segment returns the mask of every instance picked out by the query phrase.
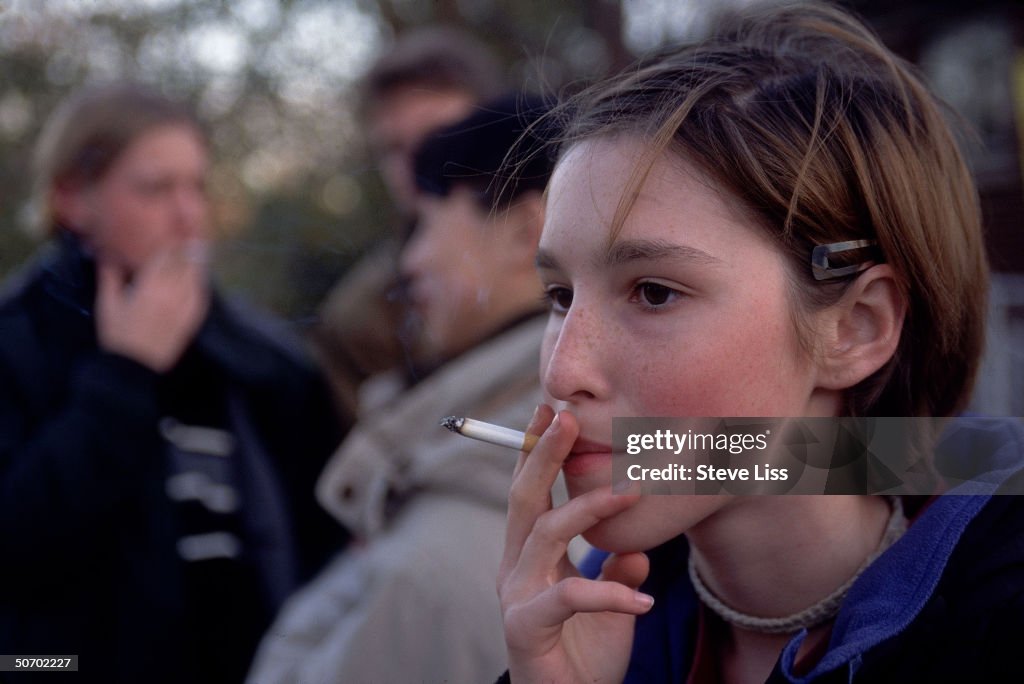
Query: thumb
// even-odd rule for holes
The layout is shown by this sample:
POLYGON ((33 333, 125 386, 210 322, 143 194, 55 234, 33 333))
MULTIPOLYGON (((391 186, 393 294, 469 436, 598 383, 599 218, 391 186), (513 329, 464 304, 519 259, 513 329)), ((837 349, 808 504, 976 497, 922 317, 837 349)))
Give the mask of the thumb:
POLYGON ((613 581, 627 586, 636 589, 646 580, 650 568, 649 559, 644 553, 638 552, 612 554, 603 563, 599 579, 607 581, 613 581))

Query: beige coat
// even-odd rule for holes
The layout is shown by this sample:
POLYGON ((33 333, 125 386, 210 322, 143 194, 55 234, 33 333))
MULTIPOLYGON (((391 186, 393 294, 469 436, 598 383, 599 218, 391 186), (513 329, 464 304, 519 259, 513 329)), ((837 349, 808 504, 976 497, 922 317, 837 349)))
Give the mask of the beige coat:
POLYGON ((538 364, 542 317, 524 323, 458 358, 394 401, 367 414, 328 463, 316 490, 320 502, 363 541, 340 555, 287 604, 263 642, 248 681, 254 684, 352 682, 492 682, 505 668, 505 649, 495 583, 503 542, 507 493, 518 452, 451 434, 438 424, 447 415, 469 416, 523 430, 539 400, 538 364))

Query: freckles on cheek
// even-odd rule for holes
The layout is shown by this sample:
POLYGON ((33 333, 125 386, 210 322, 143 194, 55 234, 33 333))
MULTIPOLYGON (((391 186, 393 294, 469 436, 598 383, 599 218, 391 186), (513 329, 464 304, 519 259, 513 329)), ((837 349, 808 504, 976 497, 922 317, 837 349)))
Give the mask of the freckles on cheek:
POLYGON ((713 341, 698 358, 693 358, 691 372, 677 374, 677 383, 681 389, 676 400, 677 415, 728 416, 757 416, 790 415, 794 401, 800 399, 801 378, 806 371, 797 358, 798 349, 786 321, 732 332, 713 341))
POLYGON ((721 407, 728 403, 731 393, 727 391, 728 378, 713 365, 693 365, 689 367, 681 364, 675 367, 655 369, 636 382, 634 391, 643 398, 642 409, 644 416, 690 416, 721 415, 721 407))
POLYGON ((781 363, 778 359, 781 352, 775 340, 776 331, 769 329, 744 329, 685 341, 670 353, 659 355, 658 360, 632 364, 635 372, 630 383, 630 393, 637 398, 638 413, 647 416, 731 416, 764 414, 766 400, 771 400, 776 382, 784 373, 777 373, 773 368, 781 363))

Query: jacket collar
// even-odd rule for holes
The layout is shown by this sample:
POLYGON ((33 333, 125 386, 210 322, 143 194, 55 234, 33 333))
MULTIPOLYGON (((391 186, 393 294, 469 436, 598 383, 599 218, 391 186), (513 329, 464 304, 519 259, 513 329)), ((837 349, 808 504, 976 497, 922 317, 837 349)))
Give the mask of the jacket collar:
POLYGON ((48 297, 62 307, 68 309, 85 318, 92 319, 96 288, 95 265, 94 260, 77 237, 65 230, 59 230, 52 243, 45 248, 37 263, 36 269, 40 272, 43 290, 48 297))
POLYGON ((968 418, 959 418, 949 427, 935 453, 940 472, 943 459, 963 458, 966 453, 973 459, 983 459, 990 477, 986 483, 968 482, 934 499, 913 523, 903 537, 867 568, 851 589, 833 626, 828 650, 811 671, 802 677, 795 674, 796 656, 807 632, 802 630, 783 650, 778 666, 786 680, 796 683, 809 682, 837 668, 854 666, 869 649, 901 633, 919 614, 933 594, 952 555, 968 526, 989 501, 997 487, 1022 468, 1021 457, 1024 452, 1024 430, 1016 420, 968 418))
POLYGON ((444 490, 450 495, 455 489, 500 508, 507 502, 508 478, 517 457, 514 451, 453 435, 438 424, 445 415, 472 415, 486 420, 526 422, 540 398, 537 362, 545 319, 533 317, 498 337, 472 349, 377 410, 365 413, 327 464, 317 486, 317 498, 330 513, 358 536, 369 539, 384 530, 398 508, 391 503, 411 496, 423 489, 444 490))

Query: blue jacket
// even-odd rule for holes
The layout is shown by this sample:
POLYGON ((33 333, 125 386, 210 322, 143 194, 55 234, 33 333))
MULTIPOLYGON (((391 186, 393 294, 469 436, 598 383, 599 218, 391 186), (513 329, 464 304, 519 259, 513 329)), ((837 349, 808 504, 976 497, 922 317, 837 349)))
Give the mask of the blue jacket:
MULTIPOLYGON (((936 459, 961 458, 984 459, 994 476, 987 492, 966 494, 956 490, 931 500, 915 519, 904 536, 866 569, 850 590, 835 621, 827 649, 811 671, 799 677, 794 671, 794 660, 806 632, 797 633, 783 651, 768 682, 947 682, 1024 681, 1024 497, 992 494, 996 486, 1019 491, 1024 475, 1020 462, 1024 453, 1024 431, 1019 422, 958 420, 958 429, 937 448, 936 459)), ((681 536, 649 552, 652 572, 641 589, 656 598, 653 610, 637 620, 633 651, 625 682, 685 682, 693 662, 699 606, 687 573, 688 545, 681 536)), ((607 553, 594 551, 580 567, 585 576, 595 577, 607 553)), ((904 501, 909 514, 921 507, 922 501, 904 501)))

